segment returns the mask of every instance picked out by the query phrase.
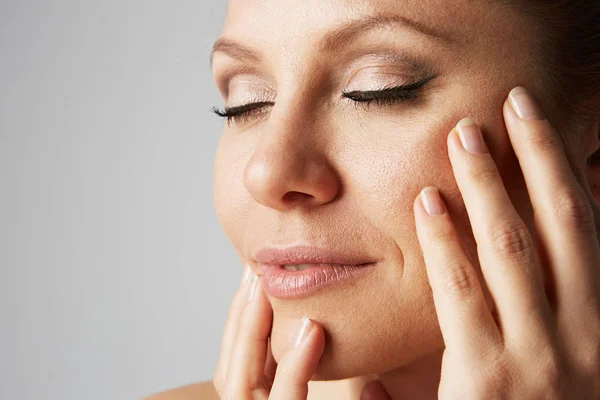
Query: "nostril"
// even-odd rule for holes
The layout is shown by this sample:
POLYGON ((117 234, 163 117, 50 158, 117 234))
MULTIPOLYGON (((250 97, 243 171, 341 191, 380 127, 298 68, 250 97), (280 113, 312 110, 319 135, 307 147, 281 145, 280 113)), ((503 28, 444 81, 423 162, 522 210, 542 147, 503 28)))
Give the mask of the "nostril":
POLYGON ((291 203, 305 201, 309 200, 315 196, 313 196, 305 193, 294 191, 289 191, 291 192, 287 192, 283 197, 282 200, 287 203, 291 203))

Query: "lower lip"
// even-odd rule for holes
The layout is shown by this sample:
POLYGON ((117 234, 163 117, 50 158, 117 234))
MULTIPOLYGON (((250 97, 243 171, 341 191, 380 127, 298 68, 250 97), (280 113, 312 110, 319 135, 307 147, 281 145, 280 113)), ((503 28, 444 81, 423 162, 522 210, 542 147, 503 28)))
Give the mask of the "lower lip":
POLYGON ((279 266, 263 265, 262 274, 261 273, 264 290, 268 295, 278 298, 296 298, 307 297, 316 294, 326 287, 348 282, 359 277, 373 267, 377 263, 370 263, 358 265, 316 264, 306 269, 298 271, 287 270, 279 266))

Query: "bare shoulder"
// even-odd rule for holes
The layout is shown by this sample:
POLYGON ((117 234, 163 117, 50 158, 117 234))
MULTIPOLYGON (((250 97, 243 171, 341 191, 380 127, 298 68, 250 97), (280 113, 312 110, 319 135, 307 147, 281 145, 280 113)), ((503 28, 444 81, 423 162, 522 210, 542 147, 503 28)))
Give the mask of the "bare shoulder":
POLYGON ((188 385, 163 392, 153 395, 144 400, 219 400, 219 397, 213 385, 212 381, 208 381, 195 384, 188 385))

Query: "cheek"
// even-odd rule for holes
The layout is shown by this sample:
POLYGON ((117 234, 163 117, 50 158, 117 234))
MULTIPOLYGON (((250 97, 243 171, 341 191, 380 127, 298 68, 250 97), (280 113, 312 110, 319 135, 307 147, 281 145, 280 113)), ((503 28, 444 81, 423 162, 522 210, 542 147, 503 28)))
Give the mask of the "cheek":
MULTIPOLYGON (((400 130, 397 123, 361 131, 348 128, 349 135, 336 134, 340 141, 334 144, 330 159, 344 184, 344 194, 330 208, 331 220, 346 219, 352 222, 353 235, 346 236, 334 231, 341 240, 362 240, 371 243, 380 250, 384 261, 371 278, 350 290, 324 293, 314 298, 291 301, 271 299, 274 315, 271 343, 275 359, 279 360, 294 340, 298 318, 303 314, 323 325, 326 333, 326 348, 315 376, 316 380, 340 379, 398 368, 441 348, 443 345, 414 223, 413 201, 423 187, 433 185, 441 189, 466 251, 471 260, 476 260, 476 246, 471 233, 468 217, 447 155, 446 138, 458 116, 454 118, 432 119, 429 127, 421 119, 412 126, 404 124, 400 130), (377 138, 368 132, 395 132, 377 138)), ((243 185, 243 171, 251 154, 243 153, 244 146, 223 140, 217 152, 215 167, 214 200, 218 216, 224 230, 236 249, 243 249, 245 241, 261 235, 261 224, 255 223, 260 213, 254 200, 243 185)))
POLYGON ((238 251, 242 248, 243 238, 247 228, 247 221, 251 205, 253 201, 246 190, 243 184, 243 172, 245 165, 246 155, 238 151, 240 147, 230 143, 226 135, 223 135, 216 152, 215 158, 213 182, 213 200, 216 214, 225 234, 238 251))
POLYGON ((422 121, 400 124, 396 121, 376 127, 369 127, 369 131, 382 132, 379 137, 368 135, 366 126, 362 132, 354 132, 339 149, 335 159, 341 164, 337 169, 343 173, 343 179, 348 193, 361 214, 367 218, 372 226, 389 238, 401 240, 410 237, 409 233, 414 231, 413 201, 424 187, 432 185, 439 187, 453 198, 457 197, 457 189, 447 151, 446 138, 453 125, 451 121, 427 124, 422 121))
MULTIPOLYGON (((314 380, 328 380, 388 371, 400 367, 441 348, 443 344, 414 224, 413 201, 424 185, 436 185, 445 189, 453 203, 460 203, 445 145, 445 133, 430 135, 428 140, 411 141, 389 140, 371 141, 355 145, 350 138, 338 150, 335 158, 345 186, 345 197, 340 200, 345 210, 351 208, 352 219, 355 230, 361 233, 361 239, 371 242, 380 252, 384 260, 370 278, 357 287, 335 293, 324 293, 317 298, 289 303, 273 300, 274 320, 272 335, 272 349, 277 360, 285 353, 293 339, 298 316, 306 315, 324 326, 326 334, 326 347, 314 380)), ((446 132, 443 126, 437 132, 446 132)))

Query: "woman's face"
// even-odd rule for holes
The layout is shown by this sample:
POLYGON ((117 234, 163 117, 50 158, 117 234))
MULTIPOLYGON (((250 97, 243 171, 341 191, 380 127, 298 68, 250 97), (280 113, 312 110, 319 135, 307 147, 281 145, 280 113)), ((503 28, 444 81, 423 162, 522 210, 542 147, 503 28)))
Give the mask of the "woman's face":
POLYGON ((378 0, 231 0, 220 46, 216 46, 213 61, 214 77, 228 108, 263 101, 265 106, 231 121, 225 128, 217 151, 214 186, 215 207, 222 225, 243 263, 249 263, 256 272, 260 271, 253 257, 260 248, 305 245, 358 253, 379 263, 349 284, 331 285, 307 297, 288 299, 270 297, 274 314, 271 342, 276 361, 290 345, 301 314, 318 322, 326 329, 326 348, 314 379, 337 379, 392 370, 444 348, 414 224, 413 201, 424 186, 438 186, 461 235, 465 249, 477 268, 476 247, 447 153, 446 138, 453 126, 463 117, 472 116, 479 122, 515 205, 529 225, 531 212, 521 174, 502 120, 502 104, 510 89, 521 84, 539 96, 540 90, 534 63, 535 36, 519 13, 498 1, 378 0), (405 99, 359 102, 346 97, 343 93, 372 91, 424 82, 405 99))

